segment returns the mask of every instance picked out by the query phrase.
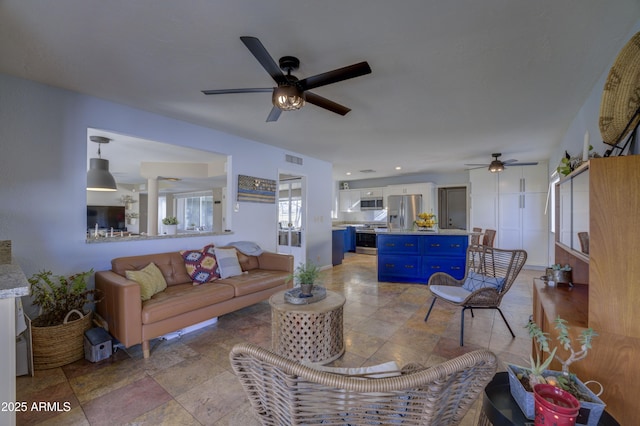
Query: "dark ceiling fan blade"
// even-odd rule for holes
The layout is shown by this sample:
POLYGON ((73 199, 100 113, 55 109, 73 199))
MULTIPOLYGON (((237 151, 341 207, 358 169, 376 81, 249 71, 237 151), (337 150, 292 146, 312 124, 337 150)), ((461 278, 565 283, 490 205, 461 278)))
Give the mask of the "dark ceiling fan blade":
POLYGON ((303 90, 310 90, 322 86, 357 77, 368 74, 372 72, 369 65, 366 61, 355 64, 306 78, 299 81, 298 83, 303 90))
POLYGON ((476 167, 487 167, 491 164, 482 164, 476 163, 473 163, 469 164, 464 164, 465 166, 476 167))
POLYGON ((311 92, 305 92, 305 97, 306 101, 317 106, 338 114, 343 116, 347 114, 351 109, 330 100, 311 92))
POLYGON ((233 89, 211 90, 203 90, 202 93, 206 95, 224 94, 237 93, 250 93, 273 92, 273 88, 239 88, 237 89, 233 89))
POLYGON ((286 77, 281 70, 278 65, 268 52, 258 38, 246 36, 242 36, 240 39, 263 67, 278 84, 286 82, 286 77))
POLYGON ((516 162, 519 160, 514 159, 511 159, 507 160, 503 160, 505 161, 497 160, 500 161, 504 164, 507 164, 516 162))
POLYGON ((516 163, 509 163, 504 165, 510 167, 515 166, 525 166, 538 165, 538 162, 518 162, 516 163))
POLYGON ((277 121, 282 111, 278 108, 274 106, 273 106, 266 120, 266 122, 273 122, 277 121))

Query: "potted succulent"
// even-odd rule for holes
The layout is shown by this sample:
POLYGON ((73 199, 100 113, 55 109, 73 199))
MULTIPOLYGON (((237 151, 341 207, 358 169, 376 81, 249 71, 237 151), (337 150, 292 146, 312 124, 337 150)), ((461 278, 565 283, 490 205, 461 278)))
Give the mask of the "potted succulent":
POLYGON ((99 290, 87 288, 88 278, 93 274, 92 270, 68 276, 54 276, 51 271, 44 271, 34 274, 29 280, 32 303, 40 308, 39 316, 31 321, 33 360, 35 369, 45 369, 59 367, 83 358, 84 354, 83 333, 91 327, 92 311, 84 309, 88 303, 95 303, 99 301, 99 290))
POLYGON ((315 284, 315 282, 318 278, 320 273, 320 268, 310 262, 305 263, 300 263, 298 267, 297 266, 290 278, 294 279, 296 284, 298 284, 300 288, 300 296, 304 297, 308 297, 312 295, 312 291, 315 284))
POLYGON ((581 409, 577 424, 596 425, 606 405, 597 397, 601 392, 596 395, 581 381, 569 371, 569 366, 574 362, 584 359, 591 348, 591 342, 598 334, 591 328, 584 329, 578 338, 580 345, 578 350, 574 349, 572 343, 566 321, 559 317, 554 320, 554 326, 559 332, 557 339, 564 350, 568 352, 568 356, 563 359, 557 353, 557 347, 551 349, 548 333, 544 333, 534 321, 529 321, 526 327, 541 353, 548 354, 544 360, 539 359, 537 353, 535 360, 530 354, 530 367, 525 367, 507 364, 511 393, 526 417, 533 419, 535 414, 533 388, 537 384, 549 384, 567 391, 580 401, 581 409), (562 365, 562 371, 547 370, 553 360, 557 360, 562 365))
POLYGON ((567 264, 563 266, 559 264, 555 264, 550 267, 545 269, 546 275, 545 277, 546 281, 556 283, 572 283, 572 267, 567 264))
POLYGON ((170 216, 163 218, 162 222, 164 226, 165 232, 166 234, 171 235, 176 235, 177 233, 177 226, 179 222, 175 216, 170 216))
POLYGON ((134 225, 135 224, 139 216, 140 215, 136 212, 130 212, 125 214, 128 224, 134 225))

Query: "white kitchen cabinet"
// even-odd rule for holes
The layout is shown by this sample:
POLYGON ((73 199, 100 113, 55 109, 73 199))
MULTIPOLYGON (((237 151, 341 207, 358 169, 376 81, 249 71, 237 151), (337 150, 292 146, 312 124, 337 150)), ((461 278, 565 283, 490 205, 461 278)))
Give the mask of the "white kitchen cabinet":
POLYGON ((342 212, 359 212, 360 210, 361 190, 357 189, 350 190, 339 190, 339 210, 342 212))
POLYGON ((386 206, 387 197, 390 195, 401 195, 418 194, 422 195, 422 211, 427 212, 436 212, 435 198, 435 190, 436 192, 435 184, 429 182, 427 183, 416 183, 400 185, 390 185, 383 188, 383 192, 386 206))
POLYGON ((370 188, 360 189, 360 194, 361 198, 370 197, 383 197, 383 189, 382 187, 378 187, 376 188, 370 188))
POLYGON ((470 171, 472 193, 471 226, 497 230, 495 247, 507 249, 525 249, 528 254, 527 264, 531 266, 546 266, 548 262, 548 242, 549 232, 548 217, 545 213, 548 186, 547 165, 543 163, 536 166, 524 166, 510 167, 499 173, 490 173, 485 168, 470 171))

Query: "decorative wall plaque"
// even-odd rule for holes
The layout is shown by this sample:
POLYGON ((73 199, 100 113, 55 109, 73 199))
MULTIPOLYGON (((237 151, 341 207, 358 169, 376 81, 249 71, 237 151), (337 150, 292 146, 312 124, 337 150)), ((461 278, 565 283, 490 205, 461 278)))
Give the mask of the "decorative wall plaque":
POLYGON ((258 178, 244 175, 238 175, 238 180, 237 201, 241 201, 261 203, 275 203, 276 195, 276 180, 258 178))

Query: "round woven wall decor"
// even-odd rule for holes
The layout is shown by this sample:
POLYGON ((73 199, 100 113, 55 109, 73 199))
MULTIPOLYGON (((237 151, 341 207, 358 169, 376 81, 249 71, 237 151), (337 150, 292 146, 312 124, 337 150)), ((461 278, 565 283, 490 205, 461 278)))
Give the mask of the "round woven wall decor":
POLYGON ((604 87, 600 110, 599 127, 604 142, 611 145, 615 145, 619 142, 632 130, 637 126, 640 120, 640 116, 636 116, 631 124, 628 124, 640 106, 640 31, 631 38, 619 53, 607 77, 604 87))

